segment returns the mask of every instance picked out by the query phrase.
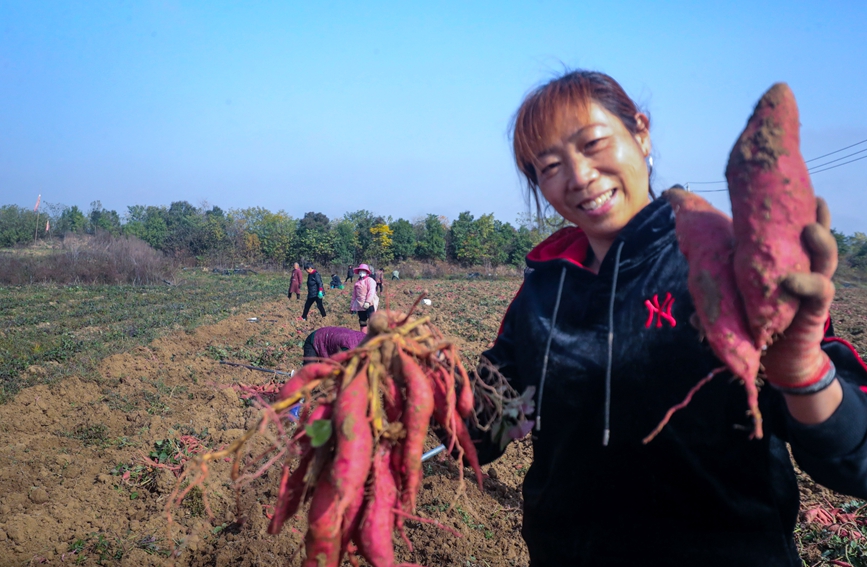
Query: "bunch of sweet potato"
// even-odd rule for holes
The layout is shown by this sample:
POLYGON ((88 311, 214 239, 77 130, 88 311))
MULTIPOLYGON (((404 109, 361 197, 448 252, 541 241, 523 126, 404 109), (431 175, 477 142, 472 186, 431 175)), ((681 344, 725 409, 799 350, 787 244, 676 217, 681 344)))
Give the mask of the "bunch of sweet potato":
POLYGON ((282 387, 279 408, 305 399, 299 431, 293 438, 299 458, 294 471, 284 464, 277 504, 268 531, 276 535, 286 520, 297 512, 303 502, 309 500, 305 565, 318 567, 337 566, 347 551, 353 561, 356 549, 375 567, 390 567, 394 564, 393 529, 403 535, 403 519, 415 515, 416 499, 421 483, 423 446, 431 419, 440 425, 453 449, 473 466, 481 488, 481 475, 475 450, 463 420, 472 414, 474 405, 472 385, 455 349, 425 318, 410 321, 406 316, 379 312, 370 319, 370 337, 357 348, 305 367, 282 387))
POLYGON ((787 292, 781 283, 788 274, 810 271, 810 258, 800 239, 804 228, 816 221, 816 201, 806 165, 800 153, 798 109, 792 91, 784 84, 775 84, 761 99, 731 152, 726 170, 732 209, 732 220, 699 196, 679 189, 670 189, 664 195, 671 202, 676 214, 676 231, 680 247, 689 262, 688 284, 704 334, 713 350, 730 371, 744 382, 748 395, 749 410, 754 420, 754 437, 762 438, 762 429, 756 382, 761 354, 791 323, 799 305, 799 300, 787 292))

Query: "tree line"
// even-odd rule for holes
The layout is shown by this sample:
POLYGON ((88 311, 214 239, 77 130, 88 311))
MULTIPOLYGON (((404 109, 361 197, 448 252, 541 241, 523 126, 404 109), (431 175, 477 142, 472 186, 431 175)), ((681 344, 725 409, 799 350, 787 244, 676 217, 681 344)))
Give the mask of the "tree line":
MULTIPOLYGON (((455 220, 432 214, 412 220, 394 219, 362 209, 330 220, 324 213, 309 212, 297 219, 283 211, 273 212, 261 207, 225 210, 217 206, 195 206, 186 201, 173 202, 168 206, 131 205, 123 216, 112 210, 106 210, 99 201, 94 201, 86 212, 76 207, 44 203, 38 211, 11 205, 0 206, 0 247, 10 247, 68 235, 104 233, 135 236, 168 256, 226 263, 269 264, 282 268, 296 261, 308 260, 321 264, 374 262, 380 265, 407 260, 443 260, 464 265, 522 265, 528 251, 560 225, 562 218, 544 219, 540 225, 528 213, 519 218, 515 226, 486 214, 476 217, 469 212, 461 212, 455 220)), ((834 230, 840 254, 853 267, 867 269, 867 235, 859 231, 850 236, 834 230)))
POLYGON ((273 212, 261 207, 225 210, 217 206, 194 206, 186 201, 173 202, 168 206, 131 205, 123 216, 95 201, 86 213, 75 206, 44 204, 39 212, 14 205, 0 206, 0 247, 11 247, 49 238, 63 238, 68 235, 105 233, 134 236, 169 256, 225 263, 270 264, 283 267, 307 259, 318 264, 372 262, 382 265, 407 260, 444 260, 466 265, 522 265, 529 250, 552 231, 551 224, 538 225, 526 214, 514 226, 487 214, 477 217, 465 211, 453 220, 432 214, 412 220, 388 217, 361 210, 330 219, 321 212, 308 212, 298 219, 283 211, 273 212))

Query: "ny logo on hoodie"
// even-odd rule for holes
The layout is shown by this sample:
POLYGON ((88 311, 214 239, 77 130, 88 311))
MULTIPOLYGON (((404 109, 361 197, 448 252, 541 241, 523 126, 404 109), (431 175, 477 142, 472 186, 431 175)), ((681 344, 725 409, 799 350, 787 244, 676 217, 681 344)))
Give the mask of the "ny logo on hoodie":
POLYGON ((676 322, 671 312, 674 299, 669 291, 661 305, 657 293, 652 298, 645 301, 645 305, 649 312, 645 328, 650 328, 656 316, 656 328, 663 328, 663 320, 668 322, 671 327, 676 327, 676 322))

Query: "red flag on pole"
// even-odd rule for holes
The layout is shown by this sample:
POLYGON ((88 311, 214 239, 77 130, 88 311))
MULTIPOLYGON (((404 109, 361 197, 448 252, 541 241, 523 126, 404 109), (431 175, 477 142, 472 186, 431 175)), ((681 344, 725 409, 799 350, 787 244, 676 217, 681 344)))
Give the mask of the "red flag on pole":
POLYGON ((41 194, 39 194, 37 200, 36 204, 34 208, 34 212, 37 212, 40 204, 41 198, 41 194))

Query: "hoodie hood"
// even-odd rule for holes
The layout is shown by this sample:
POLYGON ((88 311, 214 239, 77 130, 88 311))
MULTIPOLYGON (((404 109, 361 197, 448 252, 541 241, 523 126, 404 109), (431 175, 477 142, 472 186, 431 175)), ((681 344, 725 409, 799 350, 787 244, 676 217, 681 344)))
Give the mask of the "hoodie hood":
MULTIPOLYGON (((671 229, 674 225, 674 213, 668 201, 662 198, 658 198, 639 211, 621 231, 609 251, 614 251, 623 242, 621 272, 641 263, 645 259, 654 256, 660 248, 670 243, 675 236, 671 229)), ((528 267, 539 269, 547 266, 565 264, 587 269, 585 265, 589 249, 589 239, 583 230, 573 225, 559 230, 532 249, 526 257, 528 267)), ((608 254, 603 261, 600 273, 613 268, 613 254, 608 254)))

